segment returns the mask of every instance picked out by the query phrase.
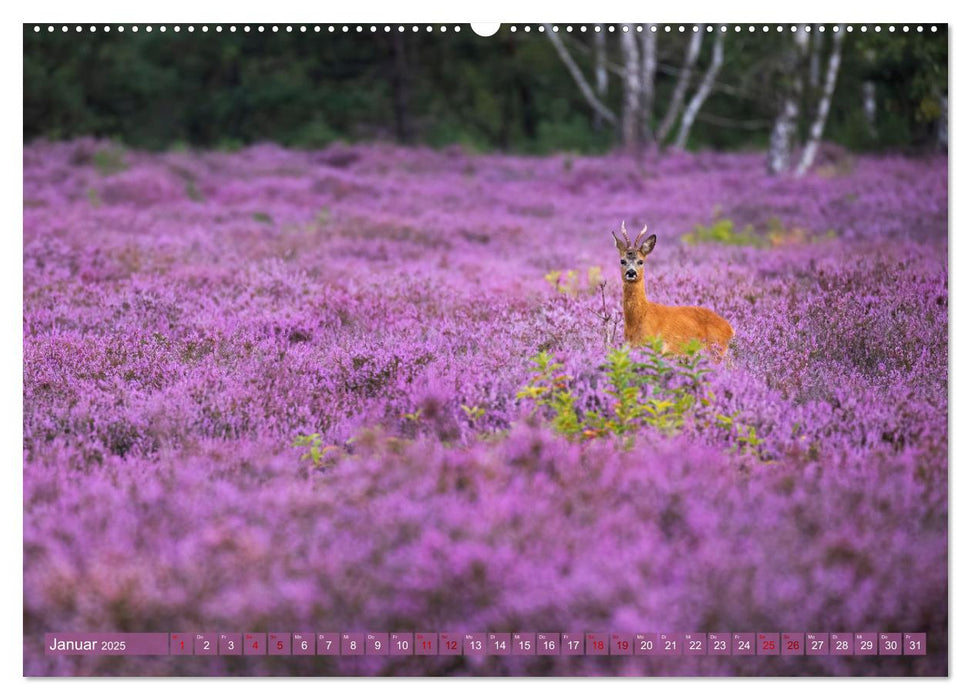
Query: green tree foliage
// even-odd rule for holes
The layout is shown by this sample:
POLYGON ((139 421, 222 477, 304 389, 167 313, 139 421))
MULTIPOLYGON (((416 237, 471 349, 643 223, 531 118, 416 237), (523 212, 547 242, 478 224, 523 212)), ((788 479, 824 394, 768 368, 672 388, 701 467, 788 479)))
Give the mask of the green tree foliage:
POLYGON ((827 136, 853 150, 896 148, 910 149, 934 143, 936 120, 941 116, 941 97, 947 95, 948 75, 947 33, 942 25, 936 33, 911 31, 906 34, 883 32, 856 33, 847 39, 843 65, 834 98, 827 136), (875 122, 876 134, 870 134, 865 127, 862 94, 864 81, 872 81, 876 88, 877 116, 875 122))
MULTIPOLYGON (((457 143, 473 149, 544 153, 556 150, 599 153, 615 144, 615 134, 598 124, 548 40, 541 34, 503 31, 487 39, 467 31, 395 33, 257 32, 33 32, 33 25, 24 25, 24 139, 58 139, 86 135, 104 136, 140 148, 161 149, 178 145, 229 147, 269 140, 289 146, 315 148, 336 140, 401 139, 437 146, 457 143)), ((855 33, 849 37, 826 138, 855 149, 922 147, 933 142, 934 128, 947 82, 947 31, 943 26, 937 33, 855 33), (865 128, 861 94, 863 81, 876 82, 879 111, 875 136, 865 128)), ((741 33, 726 42, 724 68, 691 133, 689 147, 722 148, 763 147, 776 109, 774 85, 782 84, 777 58, 787 36, 741 33)), ((662 112, 673 89, 687 37, 672 33, 658 36, 657 110, 662 112)), ((568 38, 569 49, 583 71, 592 76, 589 33, 573 32, 568 38)), ((605 100, 618 105, 620 80, 612 74, 605 100)), ((619 62, 619 44, 614 35, 608 36, 608 61, 619 62)), ((704 42, 699 66, 708 63, 713 41, 704 42)))

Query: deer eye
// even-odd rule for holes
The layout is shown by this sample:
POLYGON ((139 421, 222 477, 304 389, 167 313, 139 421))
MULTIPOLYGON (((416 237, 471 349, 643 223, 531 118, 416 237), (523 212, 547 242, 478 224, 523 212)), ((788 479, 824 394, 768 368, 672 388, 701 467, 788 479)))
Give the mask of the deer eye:
POLYGON ((638 265, 643 265, 644 260, 638 260, 638 265))
POLYGON ((626 259, 621 259, 620 261, 621 265, 627 264, 626 263, 626 259))

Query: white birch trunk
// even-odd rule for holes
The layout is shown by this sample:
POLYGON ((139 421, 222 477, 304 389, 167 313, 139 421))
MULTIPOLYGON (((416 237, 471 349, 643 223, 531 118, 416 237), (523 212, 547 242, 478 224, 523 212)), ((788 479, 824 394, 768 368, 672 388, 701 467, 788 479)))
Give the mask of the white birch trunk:
POLYGON ((645 25, 641 41, 642 65, 642 75, 641 79, 642 91, 641 109, 645 127, 645 134, 649 142, 653 140, 653 132, 654 92, 657 68, 657 36, 655 32, 650 31, 650 27, 645 25))
POLYGON ((869 80, 864 82, 862 86, 863 98, 863 111, 868 133, 871 138, 875 138, 877 134, 876 125, 876 86, 874 82, 869 80))
POLYGON ((703 33, 700 31, 693 33, 686 51, 685 61, 680 72, 678 81, 662 122, 657 131, 657 139, 659 143, 664 141, 670 132, 681 109, 690 81, 693 69, 699 55, 702 41, 703 33))
POLYGON ((594 50, 595 72, 595 87, 597 96, 602 99, 606 96, 608 88, 608 73, 606 65, 606 34, 602 31, 594 33, 594 50))
POLYGON ((786 61, 788 74, 792 81, 785 93, 780 110, 774 123, 770 138, 767 165, 769 173, 778 174, 788 171, 794 137, 800 110, 799 106, 803 83, 801 62, 808 43, 808 34, 799 30, 794 36, 795 45, 790 51, 786 61))
MULTIPOLYGON (((597 96, 602 102, 605 98, 608 90, 608 73, 606 65, 606 36, 604 31, 594 33, 594 68, 595 90, 597 96)), ((595 128, 600 129, 602 119, 601 115, 596 114, 594 124, 595 128)))
MULTIPOLYGON (((868 134, 871 139, 877 138, 876 119, 877 106, 876 97, 876 85, 874 81, 869 79, 865 79, 862 85, 863 112, 868 134)), ((863 61, 867 74, 872 73, 874 64, 876 59, 876 52, 871 47, 863 51, 863 61)))
POLYGON ((558 55, 567 68, 582 94, 595 113, 611 125, 616 124, 617 120, 616 115, 597 98, 583 74, 556 33, 552 30, 552 25, 546 24, 544 33, 548 36, 558 55))
POLYGON ((796 171, 797 176, 803 176, 812 165, 824 130, 829 111, 841 61, 841 53, 844 34, 844 28, 840 25, 840 32, 833 34, 833 42, 822 93, 819 102, 816 116, 810 130, 810 137, 796 171))
POLYGON ((641 71, 639 51, 633 25, 628 32, 621 32, 620 36, 623 59, 623 107, 621 123, 621 130, 624 147, 630 150, 636 149, 640 141, 641 113, 641 71))
POLYGON ((724 48, 725 34, 720 32, 716 36, 713 52, 712 61, 708 68, 698 89, 686 108, 683 115, 679 131, 675 143, 676 148, 681 149, 685 147, 688 136, 697 115, 711 91, 715 80, 722 66, 724 59, 724 48))

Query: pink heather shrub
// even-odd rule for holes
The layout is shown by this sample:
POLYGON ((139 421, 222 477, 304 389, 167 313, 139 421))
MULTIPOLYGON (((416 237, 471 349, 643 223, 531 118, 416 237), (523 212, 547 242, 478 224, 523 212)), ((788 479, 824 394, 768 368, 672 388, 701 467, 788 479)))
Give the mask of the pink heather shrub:
POLYGON ((863 156, 847 176, 767 179, 759 154, 677 154, 640 163, 618 156, 528 158, 370 145, 298 153, 265 144, 235 153, 121 154, 106 162, 101 142, 27 145, 24 158, 24 637, 26 674, 941 674, 947 672, 947 161, 863 156), (927 658, 406 658, 56 658, 44 656, 37 640, 46 631, 927 631, 927 658), (656 302, 706 305, 728 318, 738 333, 728 361, 706 376, 714 407, 759 435, 759 454, 734 449, 722 428, 697 422, 671 437, 643 428, 628 449, 612 437, 578 442, 557 434, 516 393, 530 380, 530 358, 545 350, 561 361, 583 406, 604 405, 606 341, 622 339, 619 274, 610 232, 622 220, 648 224, 659 240, 647 266, 647 292, 656 302), (766 239, 766 246, 688 245, 680 235, 724 217, 766 239), (318 432, 323 455, 316 465, 293 440, 318 432), (604 309, 596 279, 606 280, 604 309))

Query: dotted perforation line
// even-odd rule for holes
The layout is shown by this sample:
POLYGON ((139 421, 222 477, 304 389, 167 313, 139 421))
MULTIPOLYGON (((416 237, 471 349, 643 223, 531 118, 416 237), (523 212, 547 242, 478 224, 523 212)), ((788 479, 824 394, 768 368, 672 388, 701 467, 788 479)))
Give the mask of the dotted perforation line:
MULTIPOLYGON (((563 25, 552 25, 552 32, 572 32, 577 31, 584 33, 588 31, 613 33, 618 31, 627 32, 633 31, 640 32, 648 31, 670 33, 674 31, 681 33, 696 33, 700 31, 709 32, 760 33, 767 34, 771 32, 781 33, 786 32, 794 33, 801 30, 807 32, 826 32, 828 27, 831 32, 840 32, 840 26, 844 26, 847 33, 858 31, 864 33, 871 31, 879 33, 885 30, 892 33, 898 30, 907 33, 912 29, 918 32, 926 31, 924 25, 780 25, 695 25, 621 24, 611 25, 563 25)), ((930 25, 926 28, 931 32, 938 32, 938 25, 930 25)), ((508 28, 510 32, 517 32, 520 28, 514 24, 508 28)), ((547 26, 537 25, 536 31, 545 32, 547 26)), ((521 28, 525 32, 531 31, 530 25, 521 28)))
MULTIPOLYGON (((336 33, 420 32, 431 33, 437 31, 441 33, 463 31, 459 25, 184 25, 102 25, 33 25, 34 33, 61 31, 61 33, 104 32, 134 33, 171 32, 207 33, 211 31, 237 33, 263 32, 336 33)), ((741 33, 798 32, 827 32, 827 25, 714 25, 600 24, 594 25, 552 25, 552 32, 616 32, 645 31, 670 33, 674 31, 680 33, 704 31, 710 33, 715 31, 741 33)), ((899 31, 904 33, 925 31, 925 25, 844 25, 846 33, 871 31, 879 33, 885 30, 892 33, 899 31)), ((546 25, 512 25, 507 28, 511 33, 536 31, 542 33, 546 31, 546 25)), ((938 31, 938 25, 930 25, 926 28, 933 33, 938 31)), ((840 25, 830 25, 830 31, 838 32, 840 25)))
POLYGON ((134 33, 141 31, 148 33, 155 31, 163 33, 170 31, 176 33, 184 31, 191 33, 198 31, 205 33, 212 31, 219 33, 226 31, 233 33, 239 32, 246 33, 284 32, 289 33, 371 33, 410 32, 417 33, 421 31, 428 33, 436 31, 457 33, 463 31, 460 25, 176 25, 170 26, 162 25, 33 25, 33 32, 39 33, 45 30, 49 33, 59 31, 63 33, 71 32, 80 33, 86 31, 90 33, 115 31, 121 33, 128 31, 134 33))

